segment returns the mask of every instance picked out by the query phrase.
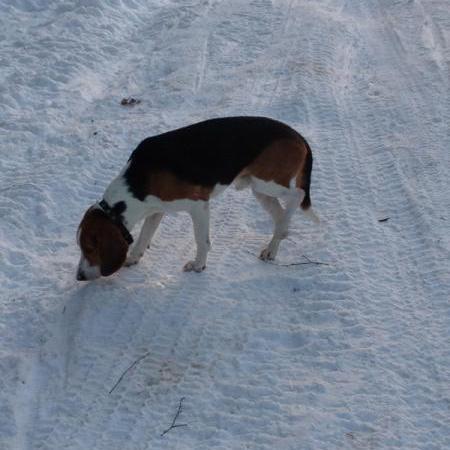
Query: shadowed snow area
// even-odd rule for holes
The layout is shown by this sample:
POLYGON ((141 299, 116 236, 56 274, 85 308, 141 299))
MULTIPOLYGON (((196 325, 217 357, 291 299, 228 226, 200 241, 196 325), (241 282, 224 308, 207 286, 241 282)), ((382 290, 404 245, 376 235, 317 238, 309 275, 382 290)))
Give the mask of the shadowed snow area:
POLYGON ((5 450, 83 450, 228 449, 286 450, 375 449, 450 449, 450 215, 449 4, 447 0, 248 0, 67 0, 0 0, 0 449, 5 450), (282 243, 277 265, 260 262, 256 257, 271 235, 271 221, 248 191, 229 189, 212 203, 212 249, 205 273, 188 275, 180 270, 195 252, 191 223, 186 213, 166 217, 140 264, 106 279, 82 284, 74 280, 79 254, 74 236, 84 210, 99 198, 142 138, 210 117, 245 114, 271 116, 290 124, 308 138, 315 156, 311 200, 322 221, 318 227, 297 212, 289 238, 282 243), (142 100, 133 106, 121 106, 124 96, 142 100), (307 259, 329 265, 290 265, 307 259), (175 427, 162 436, 174 419, 183 397, 175 427))

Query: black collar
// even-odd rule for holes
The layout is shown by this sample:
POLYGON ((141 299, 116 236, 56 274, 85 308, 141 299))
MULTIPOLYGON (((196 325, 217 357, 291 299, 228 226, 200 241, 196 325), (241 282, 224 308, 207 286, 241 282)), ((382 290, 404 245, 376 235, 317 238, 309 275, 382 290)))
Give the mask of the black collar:
POLYGON ((117 214, 117 213, 103 198, 98 204, 101 209, 114 224, 118 226, 122 234, 122 235, 129 245, 133 243, 133 238, 123 222, 121 214, 117 214))

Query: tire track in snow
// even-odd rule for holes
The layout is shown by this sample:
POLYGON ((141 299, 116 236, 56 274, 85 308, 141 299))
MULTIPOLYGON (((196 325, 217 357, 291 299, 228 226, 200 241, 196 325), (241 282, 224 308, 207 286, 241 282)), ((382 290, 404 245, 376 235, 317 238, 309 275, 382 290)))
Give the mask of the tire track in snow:
MULTIPOLYGON (((416 347, 422 355, 436 354, 437 345, 431 343, 441 339, 444 324, 437 314, 430 323, 428 306, 418 303, 416 299, 428 297, 422 287, 423 279, 433 279, 427 275, 428 269, 433 274, 439 273, 434 264, 440 259, 434 248, 433 231, 420 205, 422 201, 426 204, 431 202, 426 193, 415 188, 413 192, 392 153, 386 150, 384 140, 386 117, 396 123, 392 114, 383 107, 383 114, 376 116, 373 112, 375 99, 357 112, 345 111, 349 117, 361 116, 363 125, 355 129, 350 124, 344 125, 345 129, 353 130, 347 151, 373 145, 374 151, 370 156, 361 152, 357 157, 364 164, 360 164, 357 171, 360 176, 353 176, 352 184, 359 179, 360 183, 350 190, 359 193, 366 191, 369 200, 367 204, 380 210, 388 211, 395 228, 384 233, 379 228, 375 247, 359 242, 362 277, 375 279, 370 282, 372 293, 369 297, 373 305, 367 312, 367 323, 377 317, 386 317, 376 326, 384 329, 384 333, 392 333, 393 349, 386 351, 384 365, 388 366, 397 376, 392 385, 409 381, 420 395, 430 395, 431 404, 436 401, 440 394, 423 391, 422 383, 430 377, 437 382, 435 386, 442 392, 442 383, 439 379, 436 362, 431 363, 425 356, 426 363, 416 375, 407 377, 402 366, 395 361, 401 353, 403 362, 416 356, 407 353, 411 350, 405 342, 404 351, 397 342, 407 339, 417 341, 416 347), (417 336, 418 330, 423 330, 427 323, 436 325, 441 322, 436 332, 427 328, 423 335, 417 336), (397 234, 394 230, 402 230, 401 238, 397 234), (378 269, 373 265, 378 263, 378 269)), ((391 413, 398 423, 397 430, 401 434, 407 433, 407 427, 401 419, 404 408, 414 408, 409 393, 403 393, 397 385, 397 395, 404 397, 407 406, 392 405, 391 413)), ((404 64, 402 52, 393 46, 395 56, 387 54, 390 59, 399 61, 398 68, 402 75, 399 79, 404 85, 409 83, 409 77, 404 64)), ((354 232, 374 236, 362 217, 361 222, 354 232)), ((444 304, 439 302, 439 316, 443 318, 444 304)), ((377 217, 369 210, 368 214, 375 224, 377 217)), ((386 48, 388 48, 392 39, 386 39, 386 48)), ((419 431, 423 431, 419 423, 415 423, 419 431)), ((345 103, 340 103, 340 108, 345 110, 345 103)), ((423 94, 416 97, 422 100, 423 94)), ((401 93, 403 87, 397 86, 401 93)), ((436 423, 437 428, 444 426, 436 423)), ((374 400, 378 393, 373 393, 374 400)), ((356 87, 362 86, 361 81, 356 87)), ((404 119, 401 115, 398 120, 404 119)))
MULTIPOLYGON (((194 92, 196 94, 198 94, 203 85, 205 77, 208 60, 208 52, 210 36, 210 32, 208 29, 206 32, 207 34, 202 45, 201 44, 200 56, 199 67, 197 71, 197 76, 195 81, 194 92)), ((211 4, 210 0, 207 1, 207 6, 202 14, 201 20, 204 27, 208 22, 208 16, 211 8, 211 4)))
MULTIPOLYGON (((86 186, 92 186, 95 184, 99 185, 104 184, 104 181, 111 179, 111 172, 110 167, 106 168, 101 165, 101 161, 99 162, 95 161, 92 169, 92 173, 95 173, 95 179, 91 180, 96 182, 89 184, 89 179, 86 186)), ((83 185, 81 195, 89 197, 98 195, 98 188, 92 188, 84 187, 85 185, 83 185)), ((76 392, 83 392, 83 384, 76 384, 75 389, 68 393, 68 396, 73 398, 75 397, 74 401, 76 402, 76 392)), ((50 442, 58 442, 58 438, 56 441, 54 436, 47 436, 42 440, 50 442)), ((111 164, 111 159, 109 154, 106 159, 111 166, 115 166, 116 164, 111 164)), ((88 373, 92 370, 94 362, 87 369, 88 373)), ((130 327, 134 330, 137 324, 133 323, 130 327)), ((125 316, 127 312, 122 311, 121 317, 125 316)), ((96 358, 92 358, 92 362, 96 361, 96 358)), ((94 408, 98 405, 94 402, 94 408)), ((117 323, 116 326, 120 326, 117 323)), ((101 357, 98 354, 97 357, 101 357)), ((56 427, 52 429, 60 428, 56 427)))

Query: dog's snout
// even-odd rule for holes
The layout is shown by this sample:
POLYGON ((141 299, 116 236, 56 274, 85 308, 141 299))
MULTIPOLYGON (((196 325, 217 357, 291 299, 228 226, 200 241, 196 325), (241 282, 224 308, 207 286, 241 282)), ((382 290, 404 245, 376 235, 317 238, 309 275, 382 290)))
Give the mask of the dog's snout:
POLYGON ((86 281, 87 279, 82 271, 78 271, 77 273, 77 277, 76 277, 78 281, 86 281))

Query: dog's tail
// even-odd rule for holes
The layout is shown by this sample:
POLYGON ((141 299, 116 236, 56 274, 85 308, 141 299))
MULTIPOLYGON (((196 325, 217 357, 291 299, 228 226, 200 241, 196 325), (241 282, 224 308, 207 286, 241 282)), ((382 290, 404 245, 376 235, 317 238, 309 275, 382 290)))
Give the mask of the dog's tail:
POLYGON ((310 189, 311 179, 311 174, 313 165, 313 161, 312 152, 310 147, 307 141, 303 137, 303 141, 306 149, 306 158, 300 173, 299 180, 299 186, 305 193, 304 197, 300 205, 304 213, 312 220, 316 223, 320 223, 320 219, 311 207, 310 189))

